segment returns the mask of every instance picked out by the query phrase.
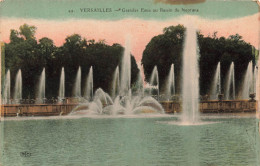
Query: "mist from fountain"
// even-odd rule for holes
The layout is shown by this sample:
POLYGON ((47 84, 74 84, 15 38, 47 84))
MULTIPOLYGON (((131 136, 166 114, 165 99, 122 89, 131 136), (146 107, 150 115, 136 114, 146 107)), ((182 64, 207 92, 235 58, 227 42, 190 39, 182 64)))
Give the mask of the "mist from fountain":
POLYGON ((252 93, 253 93, 254 86, 253 75, 253 65, 251 60, 248 64, 248 66, 244 77, 242 89, 242 94, 241 98, 244 99, 249 99, 249 95, 252 93))
POLYGON ((16 76, 15 86, 14 95, 14 102, 17 104, 19 104, 21 99, 22 99, 22 76, 21 69, 19 69, 16 76))
POLYGON ((63 100, 65 97, 65 78, 64 67, 62 67, 60 79, 59 90, 59 97, 58 95, 59 100, 63 100))
POLYGON ((198 122, 199 120, 199 76, 198 57, 199 50, 198 52, 197 37, 196 30, 192 25, 188 25, 186 29, 184 48, 183 59, 183 66, 182 73, 183 77, 182 82, 182 114, 181 118, 182 124, 194 124, 198 122))
POLYGON ((174 64, 171 64, 171 66, 167 81, 166 88, 167 86, 166 95, 168 99, 171 99, 172 96, 175 95, 175 79, 174 68, 174 64))
POLYGON ((45 72, 45 68, 43 68, 43 70, 41 74, 38 87, 38 91, 36 103, 44 103, 45 95, 45 89, 46 79, 45 72))
POLYGON ((7 70, 6 77, 5 75, 4 87, 3 100, 3 104, 9 104, 10 96, 11 81, 10 76, 10 70, 7 70))
POLYGON ((80 98, 81 96, 81 67, 79 66, 76 77, 74 88, 73 92, 74 96, 75 97, 76 97, 80 98))
POLYGON ((210 95, 210 99, 212 100, 216 100, 218 99, 218 95, 221 94, 221 77, 220 66, 220 62, 219 62, 216 69, 214 77, 212 82, 210 95))
POLYGON ((86 99, 90 101, 91 99, 92 101, 93 95, 93 70, 92 66, 91 66, 88 73, 85 85, 85 92, 84 96, 86 99))
POLYGON ((113 77, 112 85, 111 89, 112 89, 111 93, 111 97, 114 98, 118 95, 119 95, 120 85, 119 69, 119 67, 117 66, 114 72, 113 77))
POLYGON ((225 90, 225 98, 226 100, 230 100, 235 99, 235 80, 234 67, 234 63, 232 62, 228 71, 228 73, 226 77, 225 90))

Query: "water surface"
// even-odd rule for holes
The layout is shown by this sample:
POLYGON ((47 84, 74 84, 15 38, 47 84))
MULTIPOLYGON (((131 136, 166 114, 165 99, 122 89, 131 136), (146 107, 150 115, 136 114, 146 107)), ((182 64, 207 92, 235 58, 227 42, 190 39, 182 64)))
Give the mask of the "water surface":
POLYGON ((212 116, 203 118, 203 121, 214 122, 219 122, 201 125, 191 126, 184 126, 174 125, 167 122, 176 122, 177 116, 152 117, 142 117, 136 118, 135 116, 128 118, 119 117, 115 118, 94 117, 76 118, 40 118, 36 119, 30 118, 13 118, 5 120, 1 125, 4 135, 4 140, 2 145, 2 149, 4 153, 2 158, 4 166, 25 165, 89 165, 93 166, 108 165, 114 166, 135 165, 153 166, 162 165, 183 165, 214 166, 239 165, 243 166, 248 165, 257 166, 256 139, 256 120, 254 117, 212 116), (30 152, 30 156, 24 157, 20 152, 30 152))

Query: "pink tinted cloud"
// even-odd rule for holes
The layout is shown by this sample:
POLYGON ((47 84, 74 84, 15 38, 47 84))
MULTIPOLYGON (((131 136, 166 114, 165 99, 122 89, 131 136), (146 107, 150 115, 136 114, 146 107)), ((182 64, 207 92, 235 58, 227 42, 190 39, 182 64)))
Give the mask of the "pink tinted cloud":
POLYGON ((153 37, 159 34, 162 34, 163 28, 169 26, 185 22, 187 19, 193 19, 197 27, 204 35, 213 34, 214 31, 218 31, 218 36, 223 36, 227 37, 230 35, 238 33, 242 36, 244 40, 252 44, 257 47, 258 45, 258 14, 253 15, 236 19, 222 20, 214 20, 204 19, 193 16, 186 16, 175 19, 163 21, 149 20, 144 20, 132 18, 122 20, 114 21, 90 20, 75 20, 57 21, 29 19, 15 19, 6 18, 2 19, 2 23, 0 26, 2 39, 6 42, 9 42, 10 29, 19 29, 19 26, 25 23, 36 26, 37 28, 36 38, 39 39, 43 37, 51 38, 58 47, 63 44, 67 36, 76 33, 88 39, 95 39, 96 41, 104 39, 110 45, 114 43, 125 44, 126 35, 131 35, 131 51, 137 61, 141 60, 143 51, 151 39, 153 37))

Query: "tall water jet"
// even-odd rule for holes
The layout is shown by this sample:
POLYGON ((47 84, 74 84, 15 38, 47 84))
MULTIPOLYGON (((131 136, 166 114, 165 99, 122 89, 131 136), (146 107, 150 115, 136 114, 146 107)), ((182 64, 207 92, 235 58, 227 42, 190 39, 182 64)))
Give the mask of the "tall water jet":
POLYGON ((22 99, 22 76, 21 69, 19 69, 17 74, 16 77, 15 85, 14 98, 14 102, 18 104, 19 104, 21 99, 22 99))
POLYGON ((155 66, 152 72, 149 84, 150 84, 150 95, 155 95, 154 91, 155 92, 157 92, 157 98, 159 98, 159 77, 158 73, 157 66, 155 66))
POLYGON ((120 85, 119 71, 119 67, 117 66, 113 75, 112 87, 111 90, 112 88, 111 95, 113 99, 115 98, 117 98, 115 97, 119 95, 120 85))
POLYGON ((91 100, 93 97, 93 70, 92 65, 89 70, 88 75, 86 81, 85 88, 85 92, 84 96, 87 100, 91 100))
POLYGON ((220 62, 219 62, 216 69, 214 77, 212 83, 211 87, 210 98, 211 100, 215 100, 218 99, 218 95, 221 94, 221 77, 220 66, 220 62))
POLYGON ((124 53, 121 66, 121 73, 120 90, 120 95, 125 96, 129 96, 129 92, 131 87, 131 63, 130 46, 130 39, 128 38, 127 37, 126 41, 124 53))
POLYGON ((242 99, 249 99, 249 95, 252 93, 253 93, 254 84, 253 83, 253 65, 251 60, 248 64, 248 65, 245 76, 244 77, 242 89, 242 99))
POLYGON ((175 95, 175 81, 174 68, 174 64, 171 64, 171 66, 167 81, 167 85, 165 86, 167 86, 166 93, 168 99, 171 99, 172 96, 175 95))
POLYGON ((189 25, 186 30, 183 58, 183 66, 182 73, 183 77, 182 82, 183 80, 182 87, 182 115, 181 120, 182 118, 182 123, 187 124, 192 124, 196 123, 199 119, 199 78, 198 57, 199 52, 198 48, 197 41, 196 29, 190 25, 189 25))
MULTIPOLYGON (((258 59, 257 64, 256 71, 257 69, 256 75, 257 73, 256 80, 256 97, 257 105, 258 105, 256 113, 256 117, 260 119, 260 99, 259 101, 260 97, 260 91, 259 93, 260 87, 260 75, 259 77, 260 73, 258 70, 260 65, 260 59, 258 59)), ((260 51, 259 54, 260 56, 260 51)))
POLYGON ((141 69, 140 71, 139 69, 138 76, 136 84, 137 88, 136 90, 138 94, 136 95, 143 96, 144 96, 144 89, 143 85, 144 87, 143 79, 141 73, 141 69))
POLYGON ((45 73, 45 68, 43 68, 43 70, 41 74, 38 88, 37 101, 35 102, 40 103, 44 103, 45 95, 45 83, 46 85, 45 80, 46 80, 45 73))
POLYGON ((232 62, 228 71, 228 74, 226 78, 225 91, 225 99, 228 100, 235 99, 235 80, 234 67, 234 63, 232 62))
POLYGON ((143 72, 143 68, 141 64, 141 62, 137 62, 137 66, 139 70, 137 79, 135 85, 135 94, 140 96, 144 96, 144 82, 142 74, 143 75, 144 75, 143 72))
POLYGON ((257 85, 258 74, 258 70, 257 66, 254 67, 254 71, 253 74, 254 78, 253 81, 254 79, 253 84, 254 84, 253 87, 253 93, 256 93, 257 85))
POLYGON ((79 66, 77 73, 75 82, 74 89, 73 94, 74 92, 74 97, 81 97, 81 67, 79 66))
POLYGON ((65 97, 65 78, 64 67, 62 67, 60 79, 59 90, 59 98, 58 96, 59 100, 63 100, 65 97))
POLYGON ((10 96, 11 79, 10 78, 10 70, 8 70, 5 77, 4 86, 3 102, 3 104, 9 104, 10 96))

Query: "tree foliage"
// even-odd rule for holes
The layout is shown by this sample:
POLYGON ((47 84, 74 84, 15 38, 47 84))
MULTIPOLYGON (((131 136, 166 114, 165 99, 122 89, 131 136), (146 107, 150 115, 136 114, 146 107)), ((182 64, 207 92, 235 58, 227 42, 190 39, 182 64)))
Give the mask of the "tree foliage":
MULTIPOLYGON (((241 83, 242 78, 243 74, 247 68, 248 62, 252 60, 255 65, 255 58, 252 52, 252 46, 241 39, 243 38, 238 34, 232 35, 227 38, 223 37, 217 37, 217 31, 211 36, 205 36, 198 32, 197 34, 198 38, 198 42, 200 55, 199 61, 200 77, 200 88, 201 94, 205 94, 209 92, 211 81, 213 78, 218 62, 221 62, 221 69, 222 85, 224 84, 224 80, 229 67, 232 61, 234 62, 235 68, 235 78, 237 83, 241 83)), ((145 78, 149 83, 150 76, 154 66, 156 65, 158 68, 160 84, 160 89, 163 90, 172 62, 175 66, 176 86, 177 93, 180 93, 181 89, 181 78, 182 60, 183 44, 184 40, 185 28, 183 25, 177 25, 164 28, 163 33, 157 36, 153 37, 146 47, 143 53, 142 62, 144 69, 145 78)), ((240 87, 240 84, 237 84, 236 87, 240 87)))
MULTIPOLYGON (((14 87, 15 81, 15 76, 18 70, 22 69, 23 93, 23 98, 35 98, 40 75, 44 67, 45 68, 46 74, 46 97, 49 98, 58 96, 59 83, 62 66, 65 70, 65 96, 69 97, 72 96, 72 92, 78 68, 80 65, 82 69, 82 95, 84 90, 87 75, 91 66, 93 66, 94 84, 94 90, 100 87, 109 93, 113 74, 118 64, 121 68, 120 64, 124 50, 122 46, 118 44, 113 44, 112 46, 105 44, 105 40, 100 40, 99 42, 95 42, 95 40, 87 40, 78 34, 68 35, 63 45, 59 47, 55 46, 54 41, 46 37, 41 38, 37 42, 35 35, 36 31, 36 27, 25 24, 19 28, 19 31, 15 30, 11 30, 10 37, 10 43, 6 43, 5 56, 6 68, 11 70, 12 87, 14 87)), ((139 71, 135 60, 133 56, 131 56, 132 76, 132 83, 136 82, 137 75, 139 71)), ((11 92, 15 92, 13 88, 11 92)))

